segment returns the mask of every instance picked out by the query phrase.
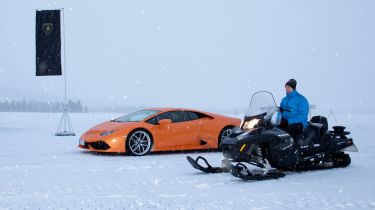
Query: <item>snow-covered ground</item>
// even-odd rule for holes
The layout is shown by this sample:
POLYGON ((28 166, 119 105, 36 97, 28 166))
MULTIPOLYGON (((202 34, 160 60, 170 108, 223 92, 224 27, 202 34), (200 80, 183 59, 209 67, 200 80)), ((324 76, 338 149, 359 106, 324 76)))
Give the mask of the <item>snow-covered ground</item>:
MULTIPOLYGON (((360 153, 351 153, 352 163, 348 168, 290 174, 281 179, 257 182, 245 182, 228 174, 204 174, 191 167, 186 160, 186 154, 181 153, 154 154, 143 157, 132 157, 124 155, 102 155, 80 150, 77 146, 79 136, 86 130, 96 124, 115 116, 110 114, 71 114, 71 118, 77 137, 57 137, 53 135, 56 130, 61 114, 33 113, 0 113, 0 209, 156 209, 312 209, 375 209, 375 140, 372 134, 375 130, 374 115, 360 115, 348 114, 336 116, 351 132, 360 153)), ((188 153, 194 157, 202 155, 208 158, 210 162, 220 164, 222 156, 219 152, 188 153)))

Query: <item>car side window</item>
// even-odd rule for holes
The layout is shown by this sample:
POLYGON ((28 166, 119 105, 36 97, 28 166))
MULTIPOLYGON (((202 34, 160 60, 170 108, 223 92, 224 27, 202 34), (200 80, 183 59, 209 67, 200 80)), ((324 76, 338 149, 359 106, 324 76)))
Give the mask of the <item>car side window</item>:
POLYGON ((156 118, 156 122, 157 122, 164 119, 170 119, 173 123, 173 115, 172 117, 171 112, 165 112, 167 113, 163 113, 155 117, 156 118))
POLYGON ((150 119, 145 122, 155 125, 157 125, 158 124, 156 118, 157 117, 154 117, 150 119))
POLYGON ((165 119, 169 119, 173 122, 171 123, 181 122, 181 115, 174 111, 170 112, 166 112, 161 114, 157 116, 152 119, 148 120, 153 124, 157 124, 158 122, 159 121, 165 119))
POLYGON ((170 113, 172 117, 172 121, 173 123, 177 123, 187 121, 185 113, 182 111, 172 111, 174 112, 170 112, 170 113))
POLYGON ((195 120, 199 119, 199 118, 198 114, 194 112, 189 111, 187 112, 186 113, 186 114, 189 120, 195 120))
POLYGON ((173 122, 171 123, 177 123, 187 121, 190 119, 188 117, 184 112, 180 111, 173 111, 169 112, 166 112, 161 114, 157 116, 152 119, 148 120, 149 123, 154 124, 156 125, 158 121, 165 119, 169 119, 173 122))
POLYGON ((191 119, 191 120, 205 118, 213 119, 214 118, 210 116, 199 112, 191 112, 191 115, 189 115, 191 119))
POLYGON ((166 112, 152 118, 147 121, 149 123, 156 125, 158 124, 158 121, 165 119, 169 119, 173 122, 171 123, 176 123, 188 121, 196 120, 201 118, 208 117, 207 115, 201 113, 189 111, 173 111, 169 112, 166 112))
POLYGON ((165 119, 169 119, 173 122, 172 116, 171 116, 170 112, 167 112, 163 113, 152 118, 146 121, 149 123, 154 124, 152 125, 157 125, 158 123, 158 121, 165 119))

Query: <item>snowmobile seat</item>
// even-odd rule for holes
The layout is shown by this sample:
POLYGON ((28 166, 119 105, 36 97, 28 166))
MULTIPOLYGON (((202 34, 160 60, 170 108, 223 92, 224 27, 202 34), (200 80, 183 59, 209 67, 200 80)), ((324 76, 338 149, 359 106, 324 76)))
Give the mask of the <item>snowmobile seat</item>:
POLYGON ((320 123, 314 123, 310 122, 309 121, 308 126, 314 129, 316 129, 320 131, 324 125, 320 123))
POLYGON ((314 138, 319 136, 322 135, 322 130, 324 126, 322 123, 316 123, 308 122, 308 126, 306 129, 305 128, 302 136, 303 137, 298 140, 298 144, 301 146, 307 145, 311 143, 314 138))
POLYGON ((324 135, 324 133, 328 132, 328 121, 326 117, 322 116, 313 116, 310 121, 309 124, 309 126, 317 128, 319 131, 319 135, 324 135))
POLYGON ((319 131, 320 128, 319 127, 311 126, 310 122, 308 128, 304 130, 304 132, 302 136, 302 138, 298 139, 298 145, 301 146, 307 145, 311 143, 312 139, 316 136, 319 131))

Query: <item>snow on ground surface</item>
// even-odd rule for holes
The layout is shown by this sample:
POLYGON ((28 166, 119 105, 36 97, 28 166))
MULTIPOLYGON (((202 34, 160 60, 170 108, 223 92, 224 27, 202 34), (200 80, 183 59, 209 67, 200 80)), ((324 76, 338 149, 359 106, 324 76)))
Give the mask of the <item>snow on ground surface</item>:
POLYGON ((375 203, 375 138, 371 134, 375 131, 374 115, 346 115, 336 116, 351 132, 360 153, 351 153, 352 163, 348 168, 289 174, 283 179, 255 182, 245 182, 228 174, 204 174, 191 167, 186 160, 186 154, 195 157, 199 155, 205 156, 214 165, 220 165, 222 157, 220 152, 175 153, 154 154, 142 157, 132 157, 124 155, 105 155, 82 151, 77 147, 79 136, 86 130, 98 123, 110 119, 111 115, 102 113, 88 114, 71 114, 71 118, 77 137, 57 137, 53 135, 56 130, 61 114, 33 113, 0 113, 0 209, 303 209, 375 209, 375 203))

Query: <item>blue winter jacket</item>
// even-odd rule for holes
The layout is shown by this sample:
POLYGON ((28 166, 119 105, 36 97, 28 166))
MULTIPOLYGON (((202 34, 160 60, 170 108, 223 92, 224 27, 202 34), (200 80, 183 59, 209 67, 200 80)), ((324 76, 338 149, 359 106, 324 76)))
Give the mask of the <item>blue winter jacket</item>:
POLYGON ((284 109, 291 110, 282 112, 282 117, 286 119, 287 119, 289 124, 300 123, 302 123, 306 129, 308 119, 309 105, 309 103, 305 97, 297 92, 295 89, 294 91, 288 94, 283 98, 281 102, 280 107, 284 109))

